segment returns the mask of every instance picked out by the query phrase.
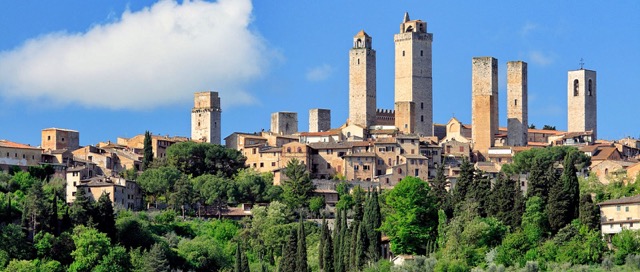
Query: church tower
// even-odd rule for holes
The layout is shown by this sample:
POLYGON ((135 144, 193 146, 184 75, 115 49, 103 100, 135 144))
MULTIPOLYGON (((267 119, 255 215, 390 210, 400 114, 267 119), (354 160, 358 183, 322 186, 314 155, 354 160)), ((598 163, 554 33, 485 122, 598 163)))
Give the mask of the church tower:
POLYGON ((218 92, 198 92, 194 94, 194 108, 192 109, 191 120, 191 136, 192 140, 217 144, 221 144, 221 118, 220 97, 218 96, 218 92))
POLYGON ((349 53, 349 123, 363 126, 368 128, 374 124, 376 117, 376 51, 372 49, 372 38, 362 30, 355 35, 353 42, 353 46, 349 53))
POLYGON ((420 20, 409 20, 409 14, 405 13, 403 21, 400 25, 400 33, 394 35, 395 51, 395 126, 402 132, 406 134, 416 134, 428 136, 433 136, 432 95, 432 46, 433 34, 427 32, 427 23, 420 20))
POLYGON ((576 132, 593 131, 593 141, 597 140, 597 101, 596 96, 597 92, 596 71, 582 69, 571 71, 568 72, 568 132, 576 132))
POLYGON ((522 61, 511 61, 507 63, 507 105, 508 125, 507 144, 510 146, 526 146, 528 143, 528 102, 527 63, 522 61))

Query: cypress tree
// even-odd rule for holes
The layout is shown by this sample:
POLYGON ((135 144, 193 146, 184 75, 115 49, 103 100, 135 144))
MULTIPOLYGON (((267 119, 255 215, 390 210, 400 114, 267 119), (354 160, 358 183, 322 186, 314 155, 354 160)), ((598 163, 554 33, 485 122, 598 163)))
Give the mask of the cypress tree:
POLYGON ((99 231, 107 234, 110 239, 114 240, 116 233, 115 218, 113 206, 108 193, 103 193, 100 197, 98 201, 95 206, 96 215, 97 215, 96 221, 97 225, 96 227, 99 231))
POLYGON ((92 221, 92 217, 93 211, 92 206, 89 199, 86 195, 84 188, 80 187, 82 188, 77 188, 76 197, 70 208, 69 214, 74 225, 87 225, 88 222, 92 221))
POLYGON ((357 240, 355 247, 355 256, 354 267, 356 271, 360 270, 364 264, 365 257, 365 253, 367 248, 367 236, 366 238, 367 233, 365 229, 364 222, 363 224, 359 224, 357 230, 357 236, 356 240, 357 240))
POLYGON ((324 267, 323 265, 324 255, 324 249, 326 241, 327 232, 326 227, 326 220, 324 216, 323 217, 320 232, 319 247, 318 251, 319 269, 322 271, 324 267))
POLYGON ((349 257, 348 258, 349 252, 348 245, 349 239, 347 223, 347 210, 342 210, 341 220, 340 225, 340 234, 339 249, 340 253, 339 254, 339 258, 336 258, 339 263, 339 266, 336 266, 336 271, 340 272, 344 272, 348 269, 347 265, 349 257))
POLYGON ((473 184, 474 170, 473 166, 468 159, 469 158, 464 157, 460 166, 460 173, 456 183, 453 190, 453 204, 458 211, 460 206, 466 199, 468 193, 473 184))
POLYGON ((151 134, 149 131, 145 131, 145 135, 143 145, 143 152, 144 152, 142 164, 142 170, 144 170, 148 168, 150 164, 153 160, 153 154, 152 143, 151 134))
POLYGON ((249 266, 248 259, 244 251, 242 251, 241 254, 241 272, 250 272, 250 270, 249 266))
POLYGON ((325 242, 323 250, 323 258, 322 262, 323 270, 325 272, 334 272, 334 260, 333 256, 334 254, 333 246, 333 242, 331 236, 328 232, 328 226, 325 225, 326 230, 325 232, 327 233, 325 242))
POLYGON ((495 182, 493 189, 491 191, 491 201, 487 204, 489 204, 488 210, 488 214, 508 225, 512 221, 511 217, 515 198, 514 193, 515 195, 514 185, 512 180, 507 179, 504 175, 500 174, 495 182))
MULTIPOLYGON (((237 243, 236 254, 235 252, 234 268, 234 272, 241 272, 242 268, 242 263, 241 265, 242 259, 242 254, 241 250, 240 245, 241 244, 237 243)), ((283 257, 284 259, 284 256, 283 257)))
POLYGON ((333 269, 337 272, 342 272, 341 267, 341 233, 342 211, 337 209, 336 213, 336 217, 334 220, 333 239, 333 243, 332 247, 333 251, 333 262, 334 260, 333 269))
POLYGON ((360 224, 360 222, 354 220, 351 225, 351 235, 350 244, 349 251, 350 249, 349 258, 349 271, 356 270, 356 249, 358 242, 357 238, 357 234, 360 224))
POLYGON ((53 199, 51 205, 51 209, 49 222, 49 226, 50 228, 56 236, 60 234, 60 227, 58 221, 58 197, 56 192, 54 190, 53 195, 53 199))
POLYGON ((448 182, 444 173, 445 168, 444 167, 444 163, 441 163, 438 167, 436 173, 436 177, 432 180, 431 185, 432 189, 430 192, 437 200, 437 208, 447 211, 449 210, 449 194, 446 189, 448 182))
POLYGON ((597 230, 600 226, 600 213, 598 205, 594 205, 591 195, 587 194, 583 194, 580 199, 580 204, 579 219, 582 224, 587 226, 591 229, 597 230))
POLYGON ((302 218, 301 218, 299 222, 298 234, 297 249, 297 263, 296 265, 297 271, 304 272, 308 271, 307 258, 306 236, 305 232, 304 225, 302 218))
POLYGON ((521 220, 525 210, 525 206, 526 202, 525 198, 520 186, 519 181, 516 181, 513 188, 514 192, 514 202, 513 207, 511 211, 511 215, 509 217, 511 221, 506 224, 509 224, 513 230, 521 226, 521 220))
POLYGON ((576 176, 575 159, 574 153, 570 153, 565 156, 563 167, 563 172, 559 180, 552 183, 549 193, 547 207, 547 212, 550 228, 553 233, 555 233, 573 220, 578 217, 579 209, 579 194, 578 181, 576 176))
POLYGON ((295 229, 292 229, 287 242, 284 246, 281 261, 280 259, 279 271, 286 272, 294 272, 299 271, 296 269, 297 259, 297 234, 295 229))
POLYGON ((160 243, 155 243, 144 257, 144 271, 166 272, 170 271, 170 267, 167 258, 166 254, 165 249, 160 243))
POLYGON ((375 189, 372 194, 370 205, 370 221, 367 226, 367 238, 369 239, 368 244, 367 254, 370 261, 375 262, 379 261, 380 255, 380 244, 381 234, 379 230, 381 223, 381 215, 378 196, 378 193, 375 189))
POLYGON ((474 181, 474 185, 469 193, 472 198, 478 203, 478 214, 482 217, 487 217, 487 208, 490 201, 491 187, 491 183, 490 178, 486 177, 484 172, 478 169, 475 173, 474 181))

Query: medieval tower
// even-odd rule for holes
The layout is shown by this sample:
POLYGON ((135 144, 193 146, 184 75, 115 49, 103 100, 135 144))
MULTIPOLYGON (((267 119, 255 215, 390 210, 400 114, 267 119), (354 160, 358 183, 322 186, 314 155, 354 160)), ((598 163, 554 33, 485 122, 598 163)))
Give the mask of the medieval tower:
POLYGON ((528 142, 528 102, 527 63, 522 61, 511 61, 507 63, 507 119, 508 128, 507 143, 510 146, 526 146, 528 142))
POLYGON ((372 38, 362 30, 355 35, 353 42, 353 46, 349 53, 349 123, 363 126, 367 128, 374 124, 376 117, 376 51, 372 49, 372 38))
POLYGON ((420 20, 410 20, 408 13, 405 13, 403 21, 400 26, 400 33, 394 35, 395 49, 395 125, 402 132, 408 134, 414 134, 433 136, 432 105, 432 46, 433 34, 427 32, 427 23, 420 20))
POLYGON ((298 121, 297 112, 276 112, 271 114, 271 132, 280 135, 290 135, 298 132, 298 121))
POLYGON ((472 135, 473 149, 480 152, 481 154, 486 155, 489 148, 493 146, 495 134, 498 132, 498 73, 497 59, 490 57, 474 57, 472 61, 472 135))
POLYGON ((593 131, 593 142, 597 137, 597 106, 596 93, 597 95, 596 71, 582 69, 571 71, 568 72, 568 132, 576 132, 593 131))
POLYGON ((321 109, 315 108, 317 109, 310 109, 309 114, 309 132, 322 132, 327 131, 331 129, 331 113, 329 109, 321 109))
POLYGON ((194 94, 194 107, 191 114, 191 137, 193 140, 217 144, 221 144, 221 115, 220 98, 217 92, 198 92, 194 94))

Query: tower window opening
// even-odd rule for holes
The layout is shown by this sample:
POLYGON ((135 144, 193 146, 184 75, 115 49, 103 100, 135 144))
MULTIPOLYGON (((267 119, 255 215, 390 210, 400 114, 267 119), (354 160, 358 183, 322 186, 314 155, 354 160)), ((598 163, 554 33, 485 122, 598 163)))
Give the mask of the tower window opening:
POLYGON ((362 40, 361 39, 357 39, 356 43, 356 47, 359 48, 363 45, 360 44, 362 44, 362 40))
POLYGON ((424 109, 424 104, 422 101, 421 103, 420 106, 421 104, 421 109, 424 109))
POLYGON ((405 54, 405 51, 402 51, 402 55, 404 58, 405 54))
POLYGON ((576 78, 576 80, 574 80, 574 94, 572 95, 577 96, 579 95, 579 82, 576 78))
POLYGON ((423 50, 420 51, 420 56, 423 56, 423 50))
POLYGON ((199 121, 197 124, 198 127, 201 125, 199 121))
POLYGON ((421 118, 421 122, 424 122, 424 117, 422 114, 420 120, 421 118))
POLYGON ((516 98, 514 101, 514 105, 517 106, 518 105, 518 101, 516 98))
POLYGON ((357 64, 359 65, 360 64, 360 60, 358 58, 357 60, 357 64))
POLYGON ((588 96, 592 96, 593 95, 592 86, 592 81, 590 78, 588 81, 588 96))

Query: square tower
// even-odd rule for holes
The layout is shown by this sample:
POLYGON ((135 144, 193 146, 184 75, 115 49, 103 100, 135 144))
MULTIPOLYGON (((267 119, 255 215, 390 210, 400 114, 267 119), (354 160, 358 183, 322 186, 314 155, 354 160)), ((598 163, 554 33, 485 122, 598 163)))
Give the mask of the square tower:
POLYGON ((271 114, 271 132, 281 135, 290 135, 298 132, 298 121, 296 112, 276 112, 271 114))
POLYGON ((400 131, 406 134, 415 134, 427 136, 433 136, 432 89, 432 46, 433 34, 427 32, 427 23, 420 20, 410 20, 408 13, 405 13, 404 19, 400 26, 400 33, 394 35, 395 49, 395 111, 396 115, 395 124, 400 131), (412 102, 413 106, 407 105, 412 102))
POLYGON ((568 72, 568 132, 578 132, 593 131, 593 141, 597 140, 597 90, 596 71, 582 69, 571 71, 568 72))
POLYGON ((486 155, 489 148, 493 146, 495 134, 498 132, 498 73, 497 59, 490 57, 474 57, 472 61, 472 133, 473 149, 480 152, 481 154, 486 155))
POLYGON ((329 109, 311 109, 309 112, 309 132, 320 132, 327 131, 331 129, 331 114, 329 109))
POLYGON ((507 144, 510 146, 526 146, 528 142, 528 102, 527 63, 522 61, 511 61, 507 63, 507 103, 508 127, 507 144))
POLYGON ((191 120, 191 136, 192 140, 217 144, 221 144, 221 116, 220 97, 218 96, 218 92, 213 92, 209 91, 207 92, 196 92, 194 95, 194 108, 192 109, 191 120))
POLYGON ((372 44, 372 38, 362 30, 355 35, 352 48, 349 52, 349 123, 363 126, 367 128, 375 123, 376 115, 376 51, 371 48, 372 44))
POLYGON ((56 128, 48 128, 42 130, 41 136, 41 147, 44 151, 51 150, 56 150, 67 149, 73 151, 79 148, 79 132, 75 130, 64 129, 56 128))

